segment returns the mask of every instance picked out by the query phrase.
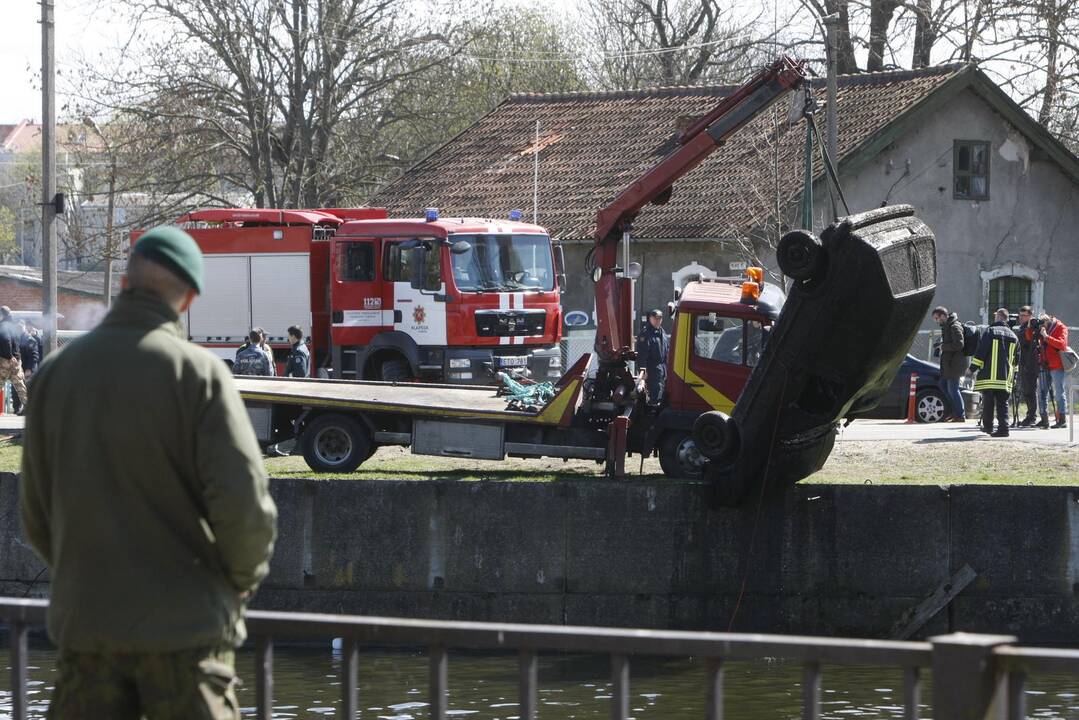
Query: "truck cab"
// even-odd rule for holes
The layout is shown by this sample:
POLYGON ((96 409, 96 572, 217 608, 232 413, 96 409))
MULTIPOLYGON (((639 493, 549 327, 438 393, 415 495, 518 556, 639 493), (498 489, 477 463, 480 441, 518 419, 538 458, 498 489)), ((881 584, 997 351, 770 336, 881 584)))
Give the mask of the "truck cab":
MULTIPOLYGON (((713 411, 731 413, 750 375, 759 362, 768 336, 786 298, 778 285, 752 282, 758 290, 745 293, 745 278, 715 278, 690 282, 666 308, 672 323, 668 355, 664 402, 656 423, 648 428, 652 438, 639 440, 657 451, 665 473, 673 477, 699 477, 706 459, 697 451, 692 436, 693 422, 703 413, 713 411)), ((762 278, 763 273, 754 268, 754 277, 762 278)))
MULTIPOLYGON (((280 371, 290 346, 285 329, 294 324, 310 330, 313 375, 340 379, 393 381, 418 380, 458 384, 496 384, 499 370, 541 381, 562 377, 559 262, 546 229, 514 220, 443 219, 431 208, 423 218, 389 218, 384 208, 327 208, 312 210, 213 208, 188 212, 174 222, 189 231, 204 253, 206 276, 204 293, 183 318, 189 337, 229 363, 251 327, 264 327, 280 371)), ((130 239, 135 242, 142 232, 134 231, 130 239)))
POLYGON ((552 243, 545 229, 522 222, 463 218, 443 219, 431 210, 425 219, 370 219, 344 222, 312 261, 313 274, 322 269, 325 278, 312 282, 313 326, 327 328, 335 376, 343 379, 396 381, 419 379, 455 384, 494 384, 499 370, 530 377, 538 381, 553 380, 562 376, 560 287, 552 243), (314 288, 329 288, 317 298, 314 288))

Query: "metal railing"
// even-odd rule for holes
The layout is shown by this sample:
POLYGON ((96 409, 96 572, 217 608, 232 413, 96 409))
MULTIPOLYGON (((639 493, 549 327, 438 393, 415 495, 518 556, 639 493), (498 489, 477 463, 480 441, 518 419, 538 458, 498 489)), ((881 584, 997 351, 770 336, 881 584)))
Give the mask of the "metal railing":
MULTIPOLYGON (((933 717, 986 717, 995 704, 1004 702, 1007 720, 1024 719, 1027 677, 1039 673, 1079 674, 1079 651, 1016 647, 1014 637, 958 633, 933 638, 928 642, 890 641, 752 634, 614 629, 592 627, 439 621, 324 614, 248 611, 246 624, 254 641, 256 717, 265 720, 272 718, 274 638, 342 638, 340 718, 355 718, 358 710, 358 677, 361 646, 424 646, 428 654, 430 719, 445 720, 448 714, 448 649, 511 649, 518 651, 520 720, 536 720, 538 711, 538 653, 543 652, 575 652, 609 655, 611 667, 611 718, 625 720, 630 714, 631 657, 643 655, 704 658, 708 669, 702 693, 707 696, 708 720, 724 719, 724 664, 729 661, 779 658, 803 664, 803 719, 814 720, 820 718, 822 665, 887 667, 903 669, 903 718, 919 717, 923 670, 930 669, 934 682, 933 717)), ((0 598, 0 617, 10 629, 13 720, 26 719, 28 627, 44 625, 48 601, 0 598)))

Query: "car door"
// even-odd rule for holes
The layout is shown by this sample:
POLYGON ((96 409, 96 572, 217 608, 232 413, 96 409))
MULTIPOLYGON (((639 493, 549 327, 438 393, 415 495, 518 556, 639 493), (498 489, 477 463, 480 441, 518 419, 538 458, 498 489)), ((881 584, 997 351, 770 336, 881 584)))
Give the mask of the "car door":
POLYGON ((674 372, 677 380, 683 387, 678 400, 678 409, 699 412, 717 410, 727 413, 731 412, 750 374, 759 360, 764 337, 764 330, 760 321, 709 313, 697 313, 684 319, 681 329, 689 331, 675 353, 674 372))

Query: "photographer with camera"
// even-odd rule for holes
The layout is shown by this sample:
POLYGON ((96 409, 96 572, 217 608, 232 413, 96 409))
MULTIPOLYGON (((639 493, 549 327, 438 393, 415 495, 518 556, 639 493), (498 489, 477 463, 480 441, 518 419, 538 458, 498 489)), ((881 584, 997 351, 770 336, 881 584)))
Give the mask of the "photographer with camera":
POLYGON ((1032 320, 1025 333, 1028 339, 1037 344, 1041 362, 1038 389, 1038 408, 1041 420, 1035 426, 1041 428, 1066 428, 1067 392, 1067 374, 1063 367, 1060 353, 1068 347, 1068 329, 1065 324, 1044 311, 1038 318, 1032 320), (1055 422, 1051 427, 1048 418, 1048 395, 1051 388, 1054 396, 1055 422))
POLYGON ((1025 305, 1018 310, 1018 326, 1015 330, 1019 344, 1019 380, 1016 394, 1019 400, 1026 404, 1026 414, 1018 424, 1022 427, 1029 427, 1035 424, 1037 420, 1037 397, 1038 379, 1040 372, 1040 354, 1038 344, 1032 337, 1028 337, 1027 332, 1033 322, 1037 321, 1033 315, 1031 306, 1025 305))

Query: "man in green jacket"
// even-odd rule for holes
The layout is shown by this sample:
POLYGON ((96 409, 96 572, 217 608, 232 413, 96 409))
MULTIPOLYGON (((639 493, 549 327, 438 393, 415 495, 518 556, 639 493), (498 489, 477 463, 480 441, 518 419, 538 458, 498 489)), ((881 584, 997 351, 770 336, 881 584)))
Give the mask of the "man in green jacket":
POLYGON ((267 572, 275 535, 276 514, 257 442, 227 366, 218 358, 185 340, 179 318, 202 288, 202 255, 192 238, 176 227, 160 227, 147 232, 133 247, 127 273, 128 287, 99 327, 47 359, 34 378, 26 423, 21 488, 21 515, 25 534, 52 572, 48 631, 60 651, 59 673, 49 713, 50 718, 175 719, 240 717, 235 695, 234 650, 245 638, 244 603, 267 572))

